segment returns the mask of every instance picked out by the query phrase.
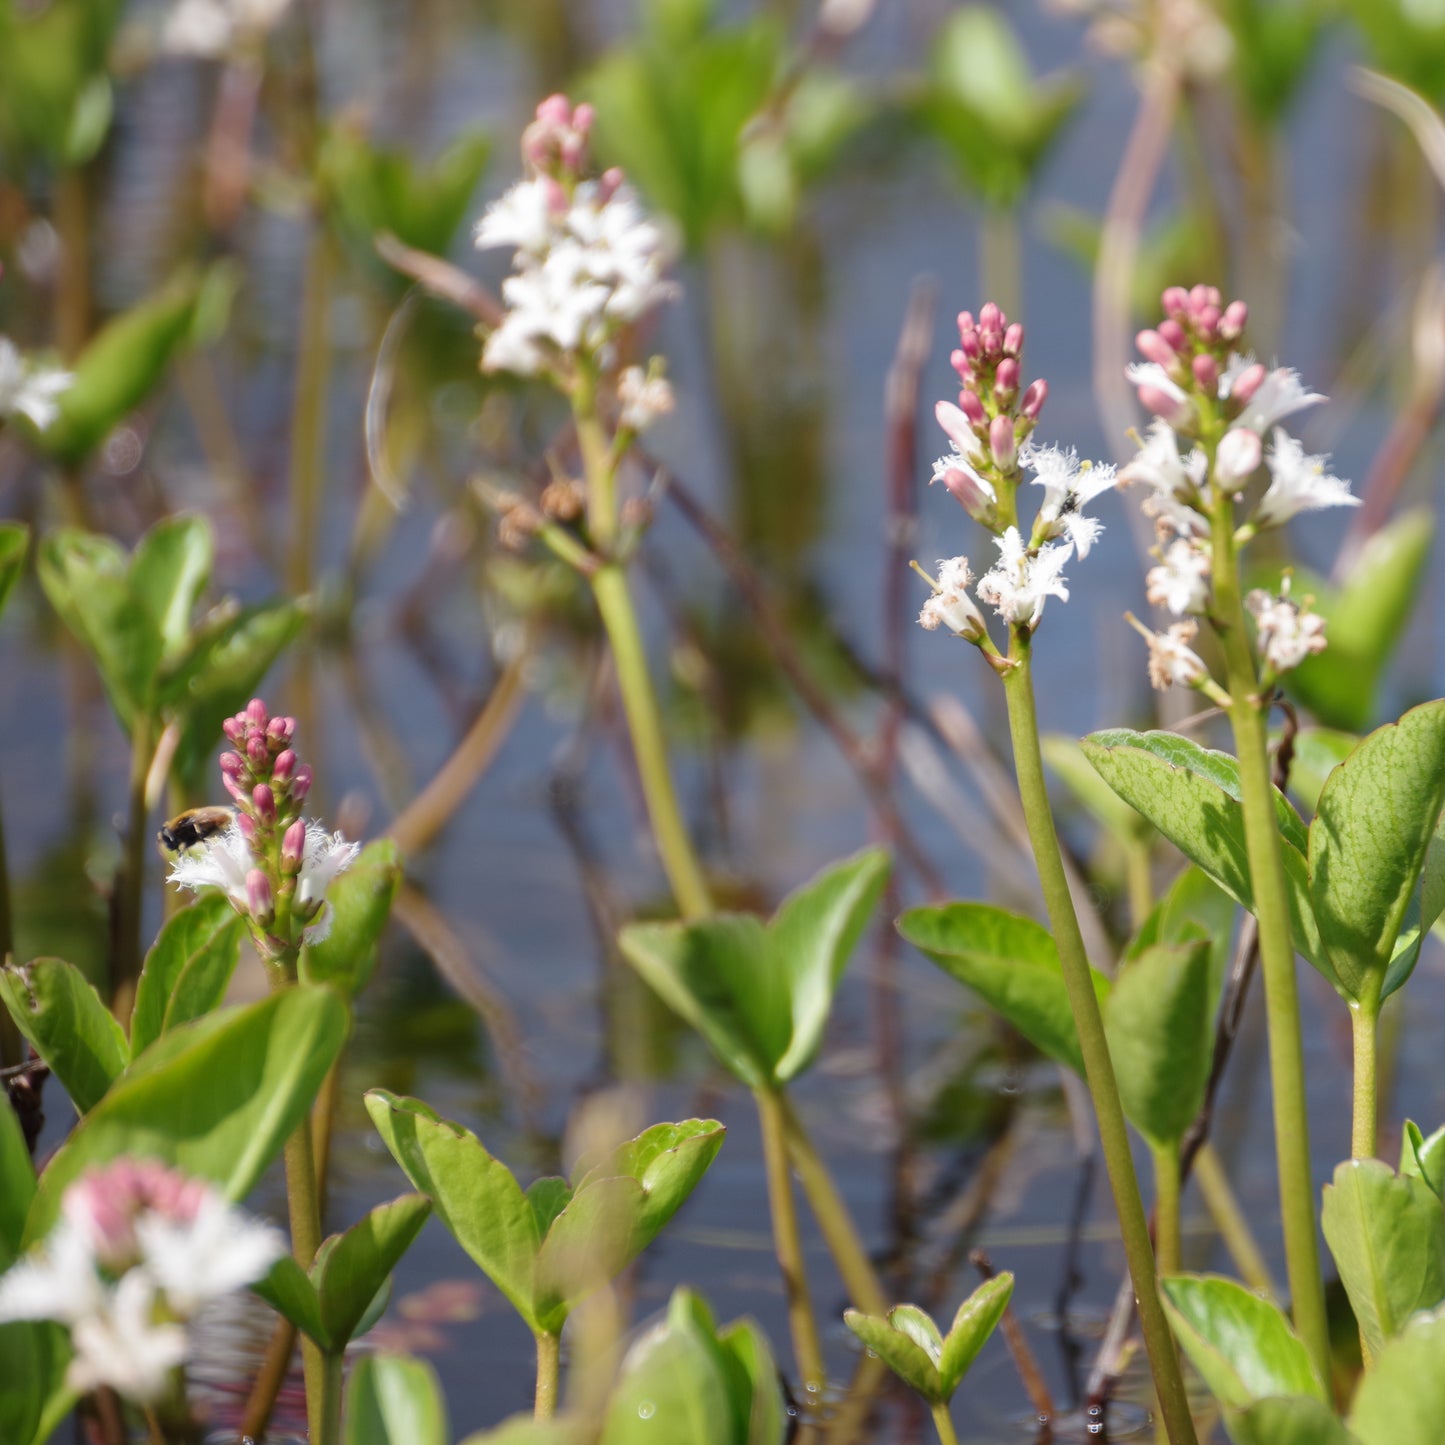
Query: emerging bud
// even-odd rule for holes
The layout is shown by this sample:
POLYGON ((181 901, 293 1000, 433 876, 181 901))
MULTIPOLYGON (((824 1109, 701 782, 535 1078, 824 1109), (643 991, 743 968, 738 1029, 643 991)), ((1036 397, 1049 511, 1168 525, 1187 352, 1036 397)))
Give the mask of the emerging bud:
POLYGON ((1227 342, 1236 341, 1243 333, 1247 324, 1248 312, 1247 304, 1241 300, 1235 300, 1226 307, 1221 317, 1218 329, 1220 337, 1227 342))
POLYGON ((276 809, 274 792, 268 784, 261 783, 254 786, 251 795, 251 801, 255 816, 261 824, 268 825, 274 822, 276 817, 276 809))
POLYGON ((1183 326, 1171 317, 1161 322, 1157 329, 1157 333, 1167 346, 1177 353, 1182 352, 1188 345, 1188 336, 1183 326))
POLYGON ((1000 470, 1009 471, 1015 466, 1017 458, 1017 449, 1013 421, 1008 415, 999 415, 992 420, 989 431, 989 442, 994 462, 1000 470))
POLYGON ((1036 378, 1025 391, 1019 408, 1020 414, 1030 421, 1037 421, 1048 395, 1048 382, 1042 378, 1036 378))
POLYGON ((245 713, 245 718, 248 724, 255 728, 264 729, 268 720, 267 710, 263 700, 254 697, 248 704, 245 713))
POLYGON ((1242 406, 1248 405, 1258 391, 1268 374, 1267 368, 1262 363, 1254 363, 1243 370, 1235 379, 1230 390, 1230 399, 1242 406))
POLYGON ((1021 370, 1017 359, 1007 357, 998 363, 995 373, 994 395, 1001 404, 1006 406, 1017 393, 1021 377, 1021 370))
POLYGON ((230 750, 221 754, 219 761, 219 768, 224 777, 239 778, 245 767, 245 760, 237 753, 230 750))
POLYGON ((286 748, 278 754, 272 767, 272 779, 274 784, 283 785, 289 781, 293 774, 298 762, 297 754, 291 748, 286 748))
POLYGON ((1021 323, 1014 322, 1010 324, 1005 331, 1003 341, 1003 349, 1006 355, 1016 358, 1021 356, 1024 344, 1024 329, 1021 323))
POLYGON ((1212 393, 1217 390, 1220 371, 1218 362, 1214 356, 1207 353, 1201 353, 1194 357, 1191 364, 1192 373, 1199 386, 1207 392, 1212 393))
POLYGON ((270 882, 265 873, 260 868, 252 868, 247 873, 245 882, 248 911, 252 919, 262 928, 268 928, 275 920, 274 900, 270 882))
POLYGON ((965 388, 959 392, 959 408, 969 423, 975 426, 985 426, 988 421, 987 413, 978 395, 972 390, 965 388))
POLYGON ((312 771, 309 764, 302 764, 296 771, 291 782, 290 795, 292 802, 298 806, 302 803, 309 792, 312 782, 312 771))
POLYGON ((1180 359, 1178 353, 1157 330, 1145 329, 1136 334, 1136 347, 1147 360, 1154 362, 1167 370, 1174 368, 1180 359))
POLYGON ((305 852, 306 828, 305 821, 299 818, 290 824, 283 836, 280 857, 281 867, 284 874, 293 874, 299 872, 305 852))

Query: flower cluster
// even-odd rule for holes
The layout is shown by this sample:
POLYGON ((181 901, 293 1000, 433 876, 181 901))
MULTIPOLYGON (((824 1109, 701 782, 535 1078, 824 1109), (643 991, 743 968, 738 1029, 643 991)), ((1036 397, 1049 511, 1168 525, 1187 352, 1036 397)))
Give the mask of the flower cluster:
POLYGON ((151 1403, 167 1395, 188 1350, 186 1325, 203 1305, 261 1278, 285 1251, 285 1240, 278 1230, 235 1209, 208 1183, 177 1174, 155 1161, 121 1159, 80 1178, 62 1195, 62 1218, 37 1251, 19 1261, 0 1280, 0 1320, 53 1320, 68 1326, 74 1355, 66 1381, 78 1393, 109 1385, 132 1402, 151 1403))
MULTIPOLYGON (((1142 484, 1149 492, 1143 508, 1155 521, 1158 534, 1157 563, 1145 578, 1147 599, 1178 617, 1210 614, 1214 527, 1226 527, 1238 545, 1304 511, 1358 503, 1344 482, 1328 472, 1328 458, 1309 455, 1280 423, 1325 399, 1307 390, 1293 369, 1265 366, 1242 348, 1248 312, 1242 300, 1225 304, 1217 288, 1200 285, 1193 288, 1171 287, 1162 294, 1164 318, 1157 328, 1141 331, 1135 341, 1145 360, 1127 368, 1142 404, 1155 415, 1137 455, 1121 472, 1121 482, 1142 484), (1234 508, 1262 468, 1268 483, 1242 524, 1237 525, 1234 508)), ((1287 592, 1278 603, 1298 621, 1292 625, 1276 608, 1250 604, 1258 620, 1260 649, 1271 672, 1284 672, 1324 646, 1323 619, 1288 601, 1287 592)), ((1157 637, 1151 644, 1151 681, 1167 687, 1168 670, 1156 664, 1159 648, 1175 645, 1157 637)), ((1190 664, 1172 678, 1181 681, 1190 664)))
MULTIPOLYGON (((1031 437, 1049 391, 1046 381, 1038 378, 1024 388, 1020 363, 1025 331, 992 303, 986 303, 976 319, 967 310, 958 317, 960 344, 950 358, 962 382, 957 405, 941 400, 935 413, 951 444, 951 452, 935 461, 933 474, 978 522, 994 533, 1000 559, 978 581, 975 594, 1012 625, 1036 628, 1048 597, 1069 598, 1063 570, 1073 556, 1086 556, 1103 527, 1082 509, 1117 482, 1114 468, 1081 460, 1075 450, 1039 445, 1031 437), (1027 470, 1044 495, 1026 539, 1017 522, 1017 490, 1027 470)), ((920 613, 920 624, 931 629, 941 625, 991 651, 983 616, 964 590, 973 579, 965 557, 940 562, 934 593, 920 613)))
POLYGON ((1278 595, 1259 589, 1252 590, 1245 600, 1247 608, 1254 617, 1260 652, 1268 671, 1277 674, 1297 668, 1310 654, 1322 652, 1326 645, 1323 618, 1309 610, 1309 598, 1298 604, 1290 596, 1290 577, 1284 576, 1278 595))
POLYGON ((617 333, 677 290, 664 276, 676 249, 662 226, 645 215, 619 169, 611 169, 596 179, 586 178, 592 107, 582 103, 573 108, 565 96, 555 95, 542 102, 522 139, 522 154, 530 173, 492 204, 475 229, 478 248, 512 247, 514 271, 501 286, 507 314, 486 339, 482 369, 528 375, 554 373, 565 379, 579 360, 605 370, 612 366, 617 333))
POLYGON ((0 423, 18 415, 24 416, 40 430, 48 428, 58 414, 56 400, 70 385, 73 378, 69 373, 37 364, 23 355, 8 338, 0 335, 0 423))
POLYGON ((359 846, 302 817, 301 808, 310 790, 312 774, 291 746, 296 726, 294 717, 269 716, 263 700, 253 699, 244 710, 225 721, 222 728, 235 749, 220 756, 221 780, 236 803, 237 815, 231 826, 186 851, 172 866, 170 881, 188 889, 219 888, 249 921, 262 953, 273 959, 305 942, 320 942, 329 931, 332 916, 325 897, 332 880, 355 858, 359 846))

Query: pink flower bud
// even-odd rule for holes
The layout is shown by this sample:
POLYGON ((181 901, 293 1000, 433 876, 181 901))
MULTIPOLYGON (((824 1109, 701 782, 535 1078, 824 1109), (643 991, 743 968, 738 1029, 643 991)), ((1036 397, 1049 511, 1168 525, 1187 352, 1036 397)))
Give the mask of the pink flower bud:
POLYGON ((271 719, 267 727, 266 734, 269 741, 284 745, 289 742, 294 735, 296 724, 295 718, 288 716, 278 716, 271 719))
POLYGON ((1020 413, 1030 421, 1036 421, 1048 396, 1048 383, 1044 378, 1038 378, 1030 384, 1024 393, 1020 406, 1020 413))
POLYGON ((976 393, 966 388, 959 392, 959 409, 971 424, 978 426, 986 425, 988 420, 987 414, 982 402, 976 393))
POLYGON ((1176 285, 1165 289, 1161 297, 1161 304, 1165 315, 1180 322, 1189 314, 1190 294, 1183 288, 1176 285))
POLYGON ((996 330, 1001 334, 1007 324, 1007 317, 996 304, 990 301, 986 303, 981 307, 978 319, 979 330, 996 330))
POLYGON ((222 731, 229 741, 238 744, 242 743, 246 731, 244 715, 227 718, 222 725, 222 731))
POLYGON ((221 754, 219 760, 219 767, 223 776, 238 777, 243 772, 245 765, 244 759, 237 753, 232 751, 228 751, 221 754))
POLYGON ((982 352, 986 357, 995 357, 1001 354, 1002 348, 1003 333, 1000 329, 991 327, 987 328, 981 326, 978 333, 977 332, 982 352))
POLYGON ((1206 308, 1213 307, 1218 308, 1222 299, 1221 294, 1218 289, 1201 283, 1194 286, 1189 293, 1189 304, 1197 319, 1206 308))
POLYGON ((589 102, 581 102, 575 108, 571 117, 571 126, 576 130, 585 133, 590 130, 595 120, 595 109, 589 102))
POLYGON ((963 334, 960 343, 960 349, 966 358, 971 361, 977 361, 983 354, 983 344, 980 332, 975 329, 963 334))
POLYGON ((253 733, 248 739, 246 745, 246 757, 253 768, 259 768, 266 763, 269 755, 264 736, 259 733, 253 733))
POLYGON ((247 873, 245 881, 248 913, 261 927, 268 927, 274 920, 274 900, 270 882, 265 873, 257 868, 252 868, 247 873))
POLYGON ((1180 427, 1191 418, 1192 409, 1189 404, 1161 388, 1146 383, 1138 387, 1138 397, 1144 407, 1173 426, 1180 427))
POLYGON ((936 478, 942 480, 949 493, 961 504, 971 517, 978 519, 992 506, 992 500, 982 489, 975 478, 959 467, 949 467, 936 478))
POLYGON ((957 316, 957 324, 961 337, 975 329, 975 318, 969 310, 961 310, 957 316))
POLYGON ((571 118, 571 106, 567 96, 559 92, 549 96, 537 104, 535 115, 537 120, 549 125, 564 126, 568 124, 571 118))
POLYGON ((278 754, 272 767, 272 780, 274 784, 284 784, 289 781, 295 770, 298 760, 294 750, 287 748, 278 754))
POLYGON ((254 697, 248 704, 244 714, 247 723, 259 729, 264 729, 268 720, 267 708, 263 700, 254 697))
POLYGON ((1202 353, 1195 356, 1191 364, 1191 370, 1198 385, 1204 390, 1212 394, 1217 390, 1219 376, 1219 366, 1214 356, 1207 353, 1202 353))
POLYGON ((1146 359, 1159 365, 1167 370, 1171 369, 1177 364, 1179 357, 1177 352, 1156 330, 1143 329, 1135 337, 1137 349, 1146 359))
POLYGON ((1007 415, 999 415, 990 423, 989 436, 990 448, 996 463, 1000 469, 1007 470, 1013 468, 1017 455, 1017 451, 1012 418, 1007 415))
POLYGON ((601 204, 607 204, 624 184, 625 178, 623 170, 619 167, 614 166, 607 169, 598 180, 599 198, 601 204))
POLYGON ((306 831, 304 820, 298 818, 288 826, 282 840, 280 859, 283 871, 287 873, 299 872, 305 849, 306 831))
POLYGON ((231 797, 239 803, 243 803, 247 800, 248 794, 239 779, 223 773, 222 778, 222 783, 231 797))
POLYGON ((1236 427, 1227 432, 1220 442, 1216 456, 1216 466, 1219 477, 1232 487, 1248 478, 1259 466, 1262 459, 1262 442, 1258 434, 1248 428, 1236 427))
POLYGON ((1157 332, 1166 344, 1176 352, 1183 352, 1188 344, 1188 336, 1184 328, 1176 319, 1166 319, 1158 325, 1157 332))
POLYGON ((1200 308, 1196 314, 1196 326, 1202 334, 1209 338, 1216 337, 1217 329, 1222 314, 1220 309, 1217 305, 1210 303, 1200 308))
POLYGON ((1267 375, 1267 368, 1262 363, 1255 363, 1243 370, 1234 381, 1230 393, 1230 399, 1242 405, 1247 405, 1254 396, 1267 375))
POLYGON ((1022 324, 1016 322, 1010 324, 1004 332, 1003 347, 1005 354, 1014 357, 1021 356, 1024 344, 1024 328, 1022 324))
POLYGON ((1021 371, 1018 361, 1012 358, 1006 358, 999 362, 995 374, 995 396, 1006 403, 1017 391, 1021 377, 1021 371))
POLYGON ((255 844, 257 836, 257 830, 255 821, 249 814, 241 813, 237 815, 236 824, 238 830, 249 848, 255 844))
POLYGON ((312 770, 308 764, 302 764, 296 771, 291 783, 290 796, 293 803, 299 806, 309 792, 312 782, 312 770))
POLYGON ((1248 314, 1247 304, 1241 300, 1234 300, 1226 307, 1220 320, 1219 334, 1226 341, 1236 341, 1243 333, 1247 324, 1248 314))
POLYGON ((251 801, 255 816, 262 824, 269 824, 275 821, 276 813, 275 798, 272 788, 267 784, 262 783, 255 786, 251 794, 251 801))

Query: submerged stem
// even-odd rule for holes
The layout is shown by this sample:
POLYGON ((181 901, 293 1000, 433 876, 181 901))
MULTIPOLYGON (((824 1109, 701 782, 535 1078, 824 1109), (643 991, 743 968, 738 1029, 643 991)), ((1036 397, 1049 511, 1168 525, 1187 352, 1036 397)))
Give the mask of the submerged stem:
POLYGON ((754 1095, 758 1107, 776 1252, 783 1279, 794 1352, 805 1390, 812 1399, 818 1399, 826 1378, 820 1338, 808 1286, 789 1163, 784 1104, 780 1095, 768 1089, 757 1089, 754 1095))
POLYGON ((1045 783, 1031 673, 1031 639, 1026 627, 1012 628, 1011 667, 1004 678, 1011 737, 1021 800, 1050 924, 1056 942, 1099 1128, 1102 1148, 1139 1310, 1140 1322, 1164 1422, 1173 1445, 1193 1445, 1196 1437, 1173 1340, 1158 1294, 1154 1256, 1111 1059, 1087 955, 1071 899, 1045 783))

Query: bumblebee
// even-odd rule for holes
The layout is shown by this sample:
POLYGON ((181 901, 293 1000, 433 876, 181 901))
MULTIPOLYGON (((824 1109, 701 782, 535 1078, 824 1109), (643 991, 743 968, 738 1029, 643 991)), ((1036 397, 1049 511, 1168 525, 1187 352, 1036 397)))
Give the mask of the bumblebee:
POLYGON ((180 852, 203 843, 229 826, 234 820, 234 810, 223 806, 204 806, 184 811, 164 824, 158 832, 159 843, 170 852, 180 852))

